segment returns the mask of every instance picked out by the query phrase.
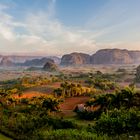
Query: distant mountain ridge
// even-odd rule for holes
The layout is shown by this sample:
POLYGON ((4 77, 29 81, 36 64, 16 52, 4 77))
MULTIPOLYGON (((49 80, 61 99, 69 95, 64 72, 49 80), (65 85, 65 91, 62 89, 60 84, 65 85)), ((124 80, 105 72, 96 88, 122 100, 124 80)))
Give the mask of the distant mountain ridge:
POLYGON ((23 66, 42 66, 46 64, 47 62, 51 62, 54 63, 54 60, 49 58, 44 57, 40 59, 37 59, 27 60, 23 63, 19 63, 16 65, 23 66))
POLYGON ((14 56, 16 55, 12 56, 6 56, 0 55, 0 66, 3 67, 3 66, 5 67, 20 66, 42 66, 47 62, 49 61, 54 62, 57 64, 59 64, 61 60, 61 59, 55 56, 41 57, 43 56, 14 56))
POLYGON ((96 53, 91 56, 91 64, 129 64, 133 63, 133 60, 130 56, 128 51, 127 50, 113 49, 102 49, 104 50, 100 50, 96 52, 96 53))
POLYGON ((62 55, 61 62, 60 64, 63 65, 77 65, 86 64, 90 64, 90 55, 82 53, 70 53, 72 54, 67 54, 63 56, 62 55))
POLYGON ((60 63, 60 58, 56 56, 27 56, 13 55, 0 55, 0 61, 1 61, 3 57, 7 57, 12 61, 16 63, 23 63, 28 60, 39 59, 43 58, 44 57, 52 59, 57 63, 60 63))
POLYGON ((0 66, 4 67, 8 67, 7 66, 9 67, 14 66, 16 65, 9 59, 11 58, 4 56, 6 57, 2 57, 1 59, 0 66))
POLYGON ((1 61, 3 57, 6 57, 12 61, 12 62, 17 63, 23 63, 27 60, 38 59, 42 58, 42 56, 27 56, 13 55, 0 55, 0 59, 1 61))
POLYGON ((140 63, 140 51, 133 51, 118 49, 101 49, 103 50, 98 50, 95 54, 91 55, 80 53, 73 53, 65 55, 63 55, 61 59, 61 63, 59 64, 64 65, 74 65, 91 64, 98 64, 96 65, 101 64, 133 64, 140 63))
POLYGON ((95 53, 92 55, 87 54, 83 53, 73 52, 75 53, 67 54, 63 55, 61 59, 55 56, 44 57, 40 56, 6 56, 0 55, 0 66, 39 66, 43 66, 45 63, 50 62, 62 65, 63 66, 80 65, 91 64, 95 65, 102 64, 106 65, 111 64, 139 64, 140 62, 140 51, 131 51, 124 49, 103 49, 99 50, 95 53))

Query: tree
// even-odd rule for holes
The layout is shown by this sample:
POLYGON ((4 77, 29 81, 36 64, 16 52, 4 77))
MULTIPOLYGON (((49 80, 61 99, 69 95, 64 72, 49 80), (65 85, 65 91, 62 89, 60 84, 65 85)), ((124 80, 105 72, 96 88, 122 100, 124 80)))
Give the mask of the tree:
POLYGON ((56 97, 58 96, 62 96, 62 91, 63 93, 62 88, 58 88, 54 90, 54 93, 56 97))
POLYGON ((139 65, 136 70, 136 82, 140 82, 140 65, 139 65))
POLYGON ((66 94, 67 87, 68 83, 66 81, 65 83, 61 83, 60 87, 62 88, 62 96, 63 98, 66 94))
POLYGON ((123 100, 124 103, 126 107, 130 108, 131 107, 134 95, 134 93, 135 93, 133 88, 129 87, 126 88, 121 91, 122 92, 123 100))
POLYGON ((46 110, 51 112, 52 111, 57 111, 59 108, 59 101, 56 99, 48 98, 44 100, 42 104, 42 108, 44 108, 46 110))

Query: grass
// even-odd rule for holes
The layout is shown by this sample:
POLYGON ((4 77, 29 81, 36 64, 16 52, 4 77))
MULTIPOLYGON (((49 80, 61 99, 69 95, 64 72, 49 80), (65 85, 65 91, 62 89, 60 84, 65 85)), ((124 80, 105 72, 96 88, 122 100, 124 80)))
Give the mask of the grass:
POLYGON ((90 125, 94 125, 95 123, 95 121, 82 120, 77 118, 76 116, 71 116, 73 117, 64 118, 67 120, 75 122, 77 124, 82 127, 82 126, 85 127, 87 127, 90 123, 90 125))
POLYGON ((12 139, 7 137, 0 133, 0 140, 12 140, 12 139))
POLYGON ((41 134, 43 139, 48 140, 139 140, 139 135, 132 136, 126 135, 128 134, 113 136, 111 137, 110 135, 110 137, 106 135, 96 135, 98 134, 88 132, 83 130, 81 131, 69 129, 70 130, 60 130, 46 131, 39 133, 41 134))

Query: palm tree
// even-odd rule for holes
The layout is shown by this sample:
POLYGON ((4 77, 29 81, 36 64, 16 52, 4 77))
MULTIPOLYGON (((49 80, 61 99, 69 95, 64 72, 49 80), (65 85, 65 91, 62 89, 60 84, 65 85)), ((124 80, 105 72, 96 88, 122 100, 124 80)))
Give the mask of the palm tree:
POLYGON ((65 83, 61 83, 60 87, 62 88, 62 97, 65 97, 67 89, 68 83, 66 81, 65 83))
POLYGON ((134 94, 132 102, 132 106, 135 106, 140 107, 140 93, 138 92, 134 94))
POLYGON ((128 87, 122 90, 121 91, 123 99, 122 100, 126 106, 126 107, 130 108, 131 107, 134 95, 135 92, 133 88, 128 87))
POLYGON ((54 90, 54 93, 56 97, 58 96, 62 96, 62 91, 63 93, 62 88, 58 88, 54 90))
POLYGON ((7 101, 9 101, 11 105, 13 105, 14 108, 17 101, 15 98, 11 97, 7 99, 9 100, 7 101))
POLYGON ((140 82, 140 66, 138 66, 136 70, 136 82, 140 82))
POLYGON ((19 98, 20 97, 21 97, 23 93, 20 91, 18 93, 19 98))
POLYGON ((67 88, 67 96, 70 97, 72 96, 71 89, 72 88, 70 83, 69 85, 68 83, 67 88))
POLYGON ((122 96, 121 92, 117 92, 114 94, 112 94, 112 99, 111 106, 112 108, 116 108, 120 109, 122 102, 122 96))
POLYGON ((92 106, 97 107, 95 106, 100 106, 100 110, 105 111, 107 110, 108 103, 107 96, 105 95, 98 95, 100 96, 96 96, 93 101, 92 99, 91 101, 85 104, 91 107, 92 106))
POLYGON ((79 94, 80 96, 82 93, 82 86, 79 84, 77 84, 77 86, 79 94))

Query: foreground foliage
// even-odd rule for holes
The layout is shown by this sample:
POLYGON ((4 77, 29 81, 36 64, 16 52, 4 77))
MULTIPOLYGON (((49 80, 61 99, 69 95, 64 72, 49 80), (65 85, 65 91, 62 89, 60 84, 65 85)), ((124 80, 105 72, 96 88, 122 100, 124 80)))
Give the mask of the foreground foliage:
MULTIPOLYGON (((113 90, 117 86, 113 83, 105 80, 100 80, 90 81, 90 85, 92 90, 89 90, 80 84, 71 83, 65 82, 61 84, 59 88, 55 90, 54 96, 26 98, 20 98, 16 99, 11 96, 13 94, 20 94, 25 88, 36 85, 36 81, 24 77, 18 84, 16 81, 8 81, 8 87, 7 82, 2 84, 5 86, 0 90, 0 132, 17 140, 57 140, 108 140, 125 140, 129 139, 133 140, 139 140, 140 122, 140 94, 135 92, 134 87, 129 87, 124 89, 118 90, 114 93, 111 92, 106 94, 96 94, 93 90, 95 87, 103 90, 99 91, 113 90), (82 96, 80 95, 91 96, 93 97, 80 109, 78 107, 74 110, 77 113, 78 119, 93 120, 95 122, 92 124, 88 121, 89 125, 85 125, 83 126, 71 120, 60 118, 54 115, 55 113, 60 111, 60 104, 63 98, 71 97, 76 96, 82 96)), ((39 85, 49 82, 47 79, 43 79, 43 82, 39 77, 36 79, 38 84, 39 85)), ((102 76, 102 72, 98 74, 102 76)))
POLYGON ((94 133, 88 132, 84 130, 79 130, 81 131, 77 130, 70 129, 68 130, 54 130, 50 132, 51 131, 45 131, 39 134, 38 133, 38 138, 41 140, 41 139, 44 140, 128 140, 130 138, 132 140, 139 140, 139 136, 138 135, 132 136, 127 135, 113 136, 113 137, 105 135, 98 135, 94 133))
POLYGON ((94 125, 94 130, 95 128, 96 132, 100 134, 101 133, 110 135, 114 135, 118 134, 119 135, 125 133, 131 133, 129 134, 138 133, 140 130, 140 111, 132 109, 128 110, 122 110, 124 109, 120 110, 116 109, 113 111, 109 111, 107 114, 103 113, 102 114, 99 120, 97 121, 95 127, 94 125))

